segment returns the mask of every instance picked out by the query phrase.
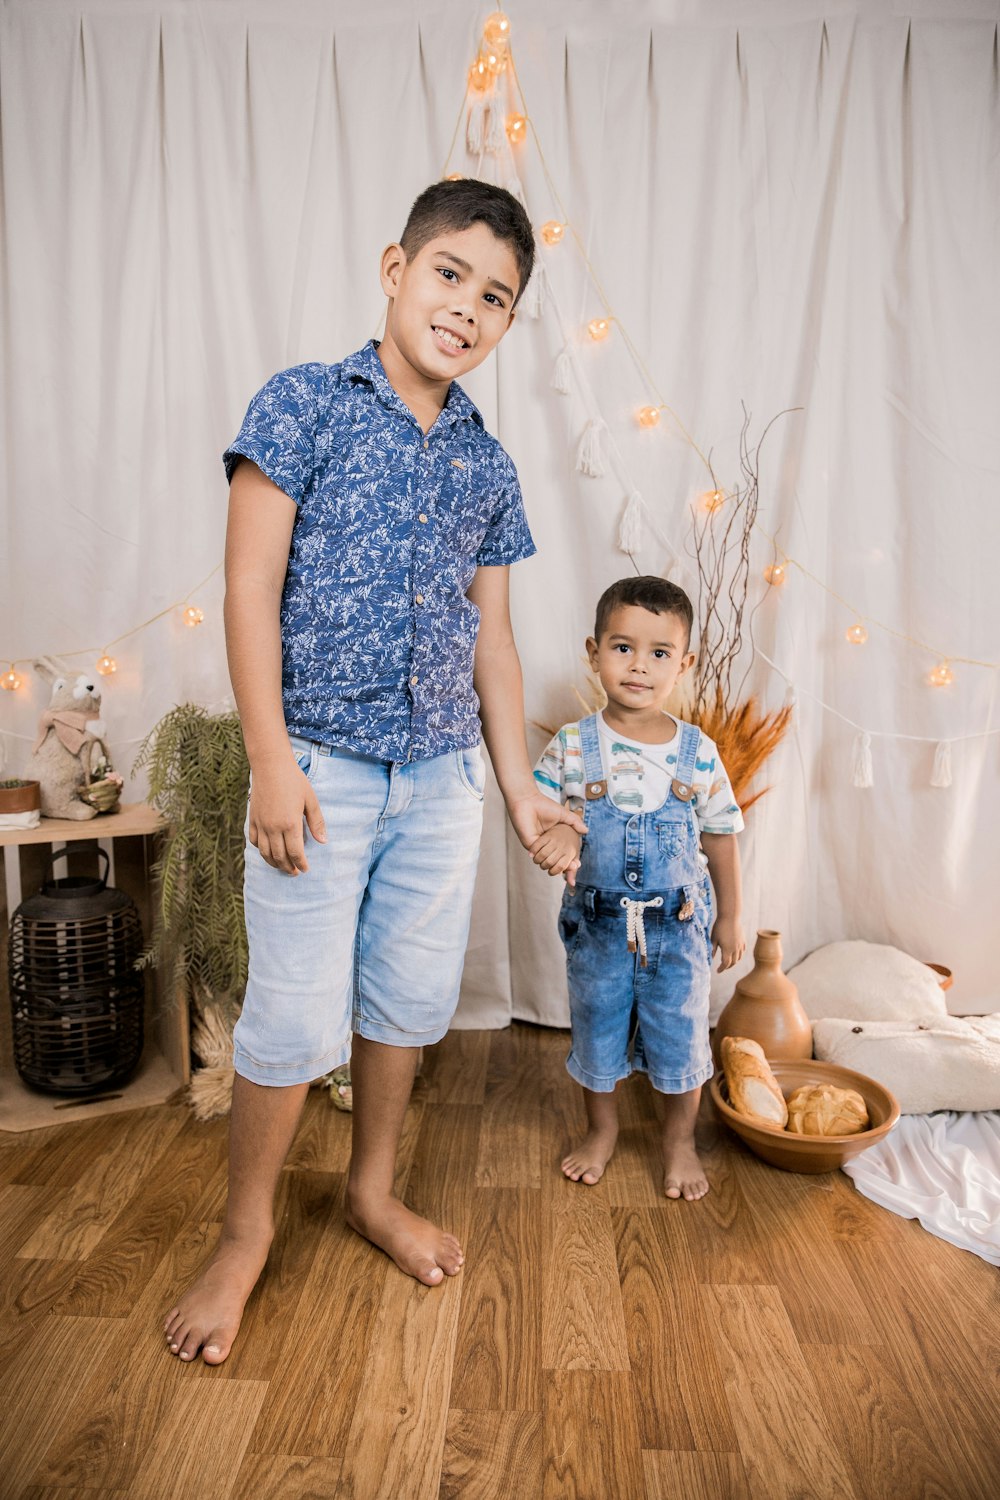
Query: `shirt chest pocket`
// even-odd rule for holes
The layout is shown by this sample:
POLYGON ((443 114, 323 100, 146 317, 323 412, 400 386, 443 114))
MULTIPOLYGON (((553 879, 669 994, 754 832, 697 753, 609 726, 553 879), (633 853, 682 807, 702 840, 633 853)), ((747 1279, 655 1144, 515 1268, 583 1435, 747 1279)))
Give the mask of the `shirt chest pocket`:
POLYGON ((685 809, 680 817, 658 819, 656 823, 657 845, 659 854, 669 862, 681 860, 695 853, 695 838, 690 817, 685 809))

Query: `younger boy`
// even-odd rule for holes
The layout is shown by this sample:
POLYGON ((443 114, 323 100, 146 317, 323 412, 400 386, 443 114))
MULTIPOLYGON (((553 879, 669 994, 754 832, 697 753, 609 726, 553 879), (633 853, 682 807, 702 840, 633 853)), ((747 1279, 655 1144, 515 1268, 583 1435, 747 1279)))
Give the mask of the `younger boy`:
POLYGON ((588 828, 584 839, 564 824, 543 833, 530 850, 537 865, 568 880, 558 925, 567 956, 572 1038, 567 1070, 584 1088, 589 1133, 561 1164, 566 1177, 592 1185, 599 1181, 616 1145, 618 1126, 615 1085, 634 1071, 644 1071, 664 1098, 662 1145, 666 1197, 696 1200, 709 1190, 693 1137, 702 1085, 713 1073, 708 1034, 710 965, 715 947, 721 952, 720 971, 730 968, 744 953, 737 835, 744 823, 714 744, 694 726, 666 714, 665 703, 696 660, 689 647, 693 618, 691 602, 681 588, 658 577, 641 576, 614 583, 598 601, 594 634, 587 642, 588 657, 608 699, 604 711, 559 729, 533 772, 544 794, 583 813, 588 828), (712 925, 709 874, 715 889, 717 914, 712 925))
POLYGON ((560 818, 581 822, 539 794, 525 746, 521 676, 508 613, 508 565, 534 552, 514 467, 454 378, 479 366, 507 331, 533 265, 533 232, 522 206, 501 189, 469 179, 435 184, 416 199, 401 238, 381 256, 381 283, 388 300, 385 336, 336 365, 305 364, 274 377, 254 399, 225 461, 231 480, 225 613, 230 671, 251 767, 245 898, 251 969, 236 1033, 228 1204, 218 1247, 199 1278, 166 1317, 170 1352, 216 1365, 226 1358, 271 1244, 274 1192, 311 1082, 352 1058, 353 1152, 346 1192, 346 1220, 412 1276, 430 1286, 459 1271, 464 1253, 454 1236, 410 1211, 393 1191, 395 1159, 419 1049, 443 1037, 457 1002, 479 844, 484 786, 480 726, 514 827, 526 847, 560 818))

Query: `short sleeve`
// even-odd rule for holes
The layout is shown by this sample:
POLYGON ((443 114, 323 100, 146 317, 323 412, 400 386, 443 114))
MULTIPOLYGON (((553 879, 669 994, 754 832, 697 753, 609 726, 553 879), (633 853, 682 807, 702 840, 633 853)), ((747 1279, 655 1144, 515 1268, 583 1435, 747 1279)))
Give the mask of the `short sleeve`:
POLYGON ((554 801, 568 805, 574 810, 582 808, 584 802, 583 781, 583 759, 578 723, 564 725, 551 740, 534 767, 533 775, 539 791, 554 801))
POLYGON ((273 483, 299 505, 314 471, 316 434, 319 418, 319 405, 324 385, 326 366, 315 364, 294 367, 273 376, 251 400, 238 435, 223 456, 227 477, 230 481, 239 456, 250 458, 273 483))
POLYGON ((741 810, 736 802, 728 775, 714 743, 702 734, 697 754, 695 776, 696 797, 695 810, 700 832, 710 834, 737 834, 745 827, 741 810))
POLYGON ((476 556, 477 566, 503 566, 522 560, 534 554, 536 550, 526 519, 520 487, 515 467, 504 453, 498 471, 500 482, 499 497, 487 530, 476 556))

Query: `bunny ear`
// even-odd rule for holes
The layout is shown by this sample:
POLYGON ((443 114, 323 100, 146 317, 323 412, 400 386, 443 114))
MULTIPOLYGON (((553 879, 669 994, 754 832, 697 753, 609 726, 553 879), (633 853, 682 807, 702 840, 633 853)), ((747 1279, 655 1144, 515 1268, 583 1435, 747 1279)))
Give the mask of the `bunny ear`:
POLYGON ((44 680, 50 683, 60 676, 64 678, 70 676, 70 668, 62 659, 52 656, 47 656, 34 659, 33 667, 44 680))

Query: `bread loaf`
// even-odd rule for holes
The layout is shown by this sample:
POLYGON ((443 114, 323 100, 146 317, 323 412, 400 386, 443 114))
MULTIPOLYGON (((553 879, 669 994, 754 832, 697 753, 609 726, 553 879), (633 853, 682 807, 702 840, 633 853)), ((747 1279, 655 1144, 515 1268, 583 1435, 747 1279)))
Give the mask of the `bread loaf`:
POLYGON ((751 1039, 736 1037, 723 1037, 721 1044, 721 1058, 731 1106, 739 1113, 745 1115, 756 1123, 783 1129, 789 1116, 784 1098, 760 1045, 751 1039))
POLYGON ((866 1129, 870 1123, 867 1108, 861 1095, 853 1090, 840 1088, 830 1084, 800 1086, 789 1096, 787 1128, 791 1133, 826 1136, 852 1135, 866 1129))

